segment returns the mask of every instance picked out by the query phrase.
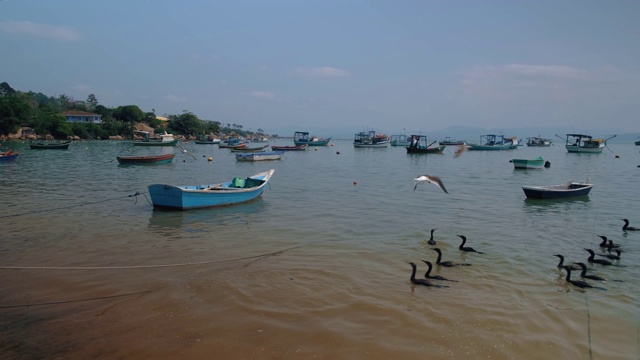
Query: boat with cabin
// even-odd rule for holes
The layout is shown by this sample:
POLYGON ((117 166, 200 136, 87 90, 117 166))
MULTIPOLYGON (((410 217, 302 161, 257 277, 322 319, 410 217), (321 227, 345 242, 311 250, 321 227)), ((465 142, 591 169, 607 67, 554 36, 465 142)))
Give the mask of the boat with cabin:
POLYGON ((570 134, 566 134, 566 139, 565 146, 566 150, 570 153, 602 153, 605 147, 608 140, 616 136, 616 134, 606 139, 594 138, 590 135, 574 133, 570 134))
POLYGON ((403 135, 391 135, 390 140, 390 145, 394 147, 397 146, 401 146, 405 147, 410 145, 410 139, 411 138, 406 135, 402 134, 403 135))
POLYGON ((442 154, 447 145, 440 145, 432 147, 432 145, 437 142, 437 140, 432 142, 431 144, 428 144, 426 135, 410 135, 410 144, 406 148, 407 154, 442 154))
POLYGON ((134 140, 133 143, 134 146, 174 146, 178 143, 179 139, 174 138, 173 134, 168 134, 166 131, 162 134, 159 135, 160 139, 155 139, 151 138, 150 132, 146 131, 136 130, 135 133, 140 136, 142 136, 142 140, 134 140))
POLYGON ((481 134, 479 143, 468 143, 468 150, 507 150, 512 148, 512 141, 508 140, 502 135, 490 134, 482 135, 481 134))
POLYGON ((539 137, 528 137, 527 140, 526 145, 532 147, 547 147, 551 145, 551 141, 552 140, 539 137))
POLYGON ((388 135, 382 134, 376 134, 376 131, 371 130, 367 132, 360 132, 355 134, 353 143, 354 147, 359 148, 387 148, 390 143, 390 139, 388 135))
POLYGON ((294 134, 294 144, 297 146, 303 145, 314 146, 328 146, 329 142, 331 141, 331 137, 325 138, 320 138, 316 136, 310 136, 308 132, 304 132, 296 131, 294 134))

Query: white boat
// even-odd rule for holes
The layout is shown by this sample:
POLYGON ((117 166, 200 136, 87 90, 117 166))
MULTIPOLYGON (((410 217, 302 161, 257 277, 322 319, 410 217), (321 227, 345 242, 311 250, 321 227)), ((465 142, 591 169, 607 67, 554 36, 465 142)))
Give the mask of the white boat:
POLYGON ((377 134, 372 130, 367 132, 360 132, 355 134, 353 143, 354 147, 361 148, 387 148, 390 143, 390 139, 388 135, 382 134, 377 134))
POLYGON ((526 145, 528 146, 537 147, 547 147, 551 145, 551 141, 552 140, 539 137, 529 137, 528 136, 526 145))
POLYGON ((254 161, 278 160, 279 160, 284 151, 269 151, 271 152, 264 151, 266 152, 244 153, 235 153, 236 161, 247 161, 245 162, 254 161))
POLYGON ((616 134, 606 139, 596 139, 589 135, 583 134, 566 134, 566 142, 565 147, 569 153, 602 153, 602 152, 606 145, 606 141, 616 136, 616 134))

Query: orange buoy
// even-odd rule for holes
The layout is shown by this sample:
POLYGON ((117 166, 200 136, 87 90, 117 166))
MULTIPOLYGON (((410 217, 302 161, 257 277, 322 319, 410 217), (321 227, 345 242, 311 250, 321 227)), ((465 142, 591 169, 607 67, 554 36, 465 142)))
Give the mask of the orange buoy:
POLYGON ((208 157, 208 161, 213 161, 213 158, 212 157, 208 157))

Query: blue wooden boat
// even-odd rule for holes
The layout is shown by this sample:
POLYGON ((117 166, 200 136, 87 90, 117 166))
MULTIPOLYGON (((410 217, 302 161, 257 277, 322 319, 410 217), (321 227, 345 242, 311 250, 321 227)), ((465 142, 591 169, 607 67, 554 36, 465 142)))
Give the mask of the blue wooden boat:
POLYGON ((554 199, 575 197, 588 195, 594 185, 589 183, 582 183, 570 181, 565 184, 546 186, 523 186, 522 188, 527 198, 548 199, 554 199))
POLYGON ((203 208, 236 204, 252 200, 261 195, 275 170, 272 169, 246 178, 235 177, 231 181, 215 184, 178 186, 166 184, 152 184, 148 188, 152 203, 154 207, 185 210, 199 208, 203 208))
POLYGON ((0 162, 6 162, 15 160, 18 158, 19 154, 18 152, 13 152, 12 150, 8 150, 4 152, 0 152, 0 162))
POLYGON ((474 144, 468 142, 469 150, 506 150, 511 149, 513 144, 511 140, 506 140, 503 135, 488 134, 480 136, 480 143, 474 144))

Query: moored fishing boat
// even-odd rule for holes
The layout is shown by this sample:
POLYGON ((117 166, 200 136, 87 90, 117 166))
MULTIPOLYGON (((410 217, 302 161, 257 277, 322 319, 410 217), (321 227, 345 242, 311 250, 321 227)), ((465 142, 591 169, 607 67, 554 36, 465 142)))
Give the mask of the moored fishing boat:
POLYGON ((262 194, 267 184, 275 170, 273 169, 245 178, 234 177, 231 181, 222 183, 202 185, 184 185, 180 186, 165 184, 152 184, 148 188, 152 203, 154 207, 185 210, 190 209, 211 207, 236 204, 255 199, 262 194))
POLYGON ((537 157, 539 158, 531 159, 513 159, 510 161, 514 164, 514 169, 539 169, 545 166, 549 167, 548 166, 549 163, 544 161, 545 160, 541 157, 537 157))
POLYGON ((453 139, 450 137, 448 136, 444 139, 439 141, 439 145, 452 146, 454 146, 465 145, 466 141, 465 140, 461 140, 453 139))
POLYGON ((447 145, 441 145, 433 147, 430 146, 438 141, 434 141, 430 144, 428 144, 426 135, 411 135, 410 139, 410 144, 406 148, 408 154, 442 154, 447 145))
POLYGON ((590 135, 573 133, 575 134, 566 134, 566 139, 565 146, 566 150, 570 153, 602 153, 605 147, 608 140, 616 136, 616 134, 606 139, 598 139, 594 138, 590 135))
POLYGON ((403 146, 405 147, 410 145, 410 141, 408 136, 403 134, 399 135, 391 135, 390 140, 390 145, 395 147, 396 146, 403 146))
POLYGON ((303 151, 307 150, 308 146, 309 145, 303 144, 305 145, 293 146, 281 146, 271 145, 272 152, 273 151, 303 151))
POLYGON ((277 160, 281 159, 281 155, 285 152, 281 151, 272 151, 268 152, 264 151, 263 152, 243 153, 235 153, 236 161, 242 161, 246 162, 253 161, 260 161, 277 160))
POLYGON ((505 139, 503 135, 488 134, 486 135, 481 135, 480 139, 480 143, 475 144, 473 143, 468 143, 468 150, 507 150, 512 148, 512 142, 505 139))
POLYGON ((36 141, 31 141, 29 145, 31 149, 57 149, 61 150, 68 149, 71 142, 70 140, 62 141, 54 141, 38 140, 36 141))
POLYGON ((354 147, 359 148, 387 148, 390 143, 390 139, 387 135, 383 134, 376 134, 376 131, 371 130, 367 132, 360 132, 355 134, 353 143, 354 147))
POLYGON ((526 145, 528 146, 535 147, 547 147, 551 145, 551 141, 552 140, 539 137, 529 137, 528 136, 526 145))
POLYGON ((174 146, 178 143, 179 139, 174 138, 173 134, 169 134, 165 131, 163 134, 159 134, 160 140, 152 139, 148 131, 140 131, 138 130, 134 132, 142 136, 142 140, 134 140, 133 143, 134 146, 174 146))
POLYGON ((265 151, 266 148, 270 146, 268 145, 266 145, 258 147, 254 147, 250 148, 245 146, 247 145, 246 144, 242 144, 245 145, 244 147, 231 148, 231 152, 260 152, 265 151))
POLYGON ((568 198, 573 197, 588 195, 594 185, 587 182, 582 183, 570 181, 565 184, 546 186, 521 186, 527 198, 548 199, 568 198))
POLYGON ((302 132, 296 131, 294 134, 294 144, 297 146, 303 145, 314 146, 328 146, 328 145, 332 137, 324 138, 320 138, 316 136, 310 136, 308 132, 302 132))
POLYGON ((135 156, 121 156, 117 157, 117 161, 121 164, 164 164, 171 163, 175 156, 175 154, 163 154, 161 155, 157 155, 135 156))

